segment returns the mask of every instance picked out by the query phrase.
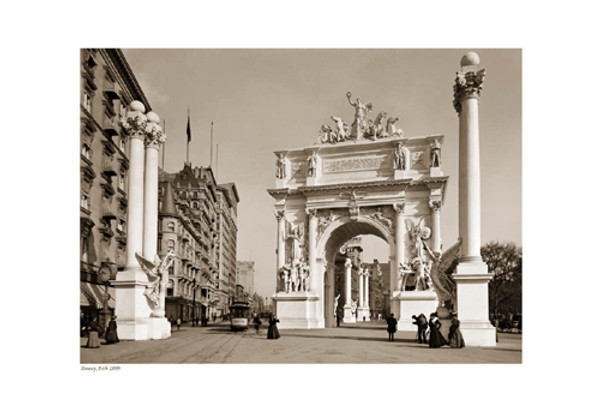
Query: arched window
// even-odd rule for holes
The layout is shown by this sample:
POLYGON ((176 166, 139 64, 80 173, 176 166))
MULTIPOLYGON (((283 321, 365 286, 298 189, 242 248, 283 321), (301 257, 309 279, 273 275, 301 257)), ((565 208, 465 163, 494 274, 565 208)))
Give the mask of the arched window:
POLYGON ((169 240, 168 243, 168 251, 172 251, 173 250, 174 252, 175 246, 175 241, 173 240, 169 240))
POLYGON ((167 230, 173 232, 175 232, 175 223, 173 222, 169 222, 167 225, 167 230))

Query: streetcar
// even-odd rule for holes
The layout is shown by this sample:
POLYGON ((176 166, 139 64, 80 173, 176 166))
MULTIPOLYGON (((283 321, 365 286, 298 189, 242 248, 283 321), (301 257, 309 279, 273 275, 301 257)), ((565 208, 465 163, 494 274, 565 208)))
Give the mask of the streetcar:
POLYGON ((243 331, 248 329, 249 325, 250 310, 250 306, 249 302, 242 301, 238 301, 233 303, 230 307, 230 323, 231 329, 235 331, 243 331))

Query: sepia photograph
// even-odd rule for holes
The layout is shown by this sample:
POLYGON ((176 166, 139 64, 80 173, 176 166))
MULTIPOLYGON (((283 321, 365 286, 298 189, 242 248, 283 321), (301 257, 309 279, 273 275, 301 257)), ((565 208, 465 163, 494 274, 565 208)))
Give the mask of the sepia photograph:
POLYGON ((521 49, 80 49, 81 112, 80 303, 81 364, 108 363, 257 363, 522 363, 521 133, 521 49))

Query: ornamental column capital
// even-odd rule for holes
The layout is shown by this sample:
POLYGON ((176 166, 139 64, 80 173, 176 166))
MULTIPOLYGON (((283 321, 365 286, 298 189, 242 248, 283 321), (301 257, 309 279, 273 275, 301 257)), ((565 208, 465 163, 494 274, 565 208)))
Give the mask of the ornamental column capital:
POLYGON ((148 124, 148 120, 145 114, 138 110, 129 110, 126 115, 121 121, 121 126, 122 128, 130 139, 138 139, 144 141, 146 137, 146 131, 148 124))
POLYGON ((442 203, 441 201, 431 200, 429 201, 429 205, 433 213, 439 213, 441 210, 442 203))
POLYGON ((285 210, 276 210, 274 213, 277 220, 279 221, 283 219, 285 215, 285 210))
POLYGON ((460 115, 462 107, 462 101, 469 98, 474 98, 479 99, 482 91, 482 86, 486 73, 486 69, 481 69, 476 72, 474 71, 460 71, 456 73, 454 88, 454 98, 453 105, 458 114, 460 115))
POLYGON ((159 117, 155 112, 151 112, 146 115, 148 120, 146 125, 145 134, 146 132, 145 144, 146 148, 153 148, 158 150, 160 148, 160 144, 164 143, 166 140, 166 135, 163 131, 159 124, 159 117))
POLYGON ((393 206, 394 211, 398 214, 403 214, 405 209, 405 202, 397 202, 399 203, 394 203, 393 206))
POLYGON ((307 216, 311 217, 316 217, 317 215, 318 210, 315 208, 307 208, 305 211, 307 216))

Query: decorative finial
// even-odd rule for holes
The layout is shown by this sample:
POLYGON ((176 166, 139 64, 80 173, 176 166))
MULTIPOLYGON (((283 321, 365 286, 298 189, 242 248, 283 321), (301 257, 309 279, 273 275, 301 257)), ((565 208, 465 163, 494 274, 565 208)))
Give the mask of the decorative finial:
POLYGON ((463 67, 468 66, 477 65, 480 63, 480 59, 477 53, 470 51, 465 54, 462 58, 460 62, 460 66, 463 67))

